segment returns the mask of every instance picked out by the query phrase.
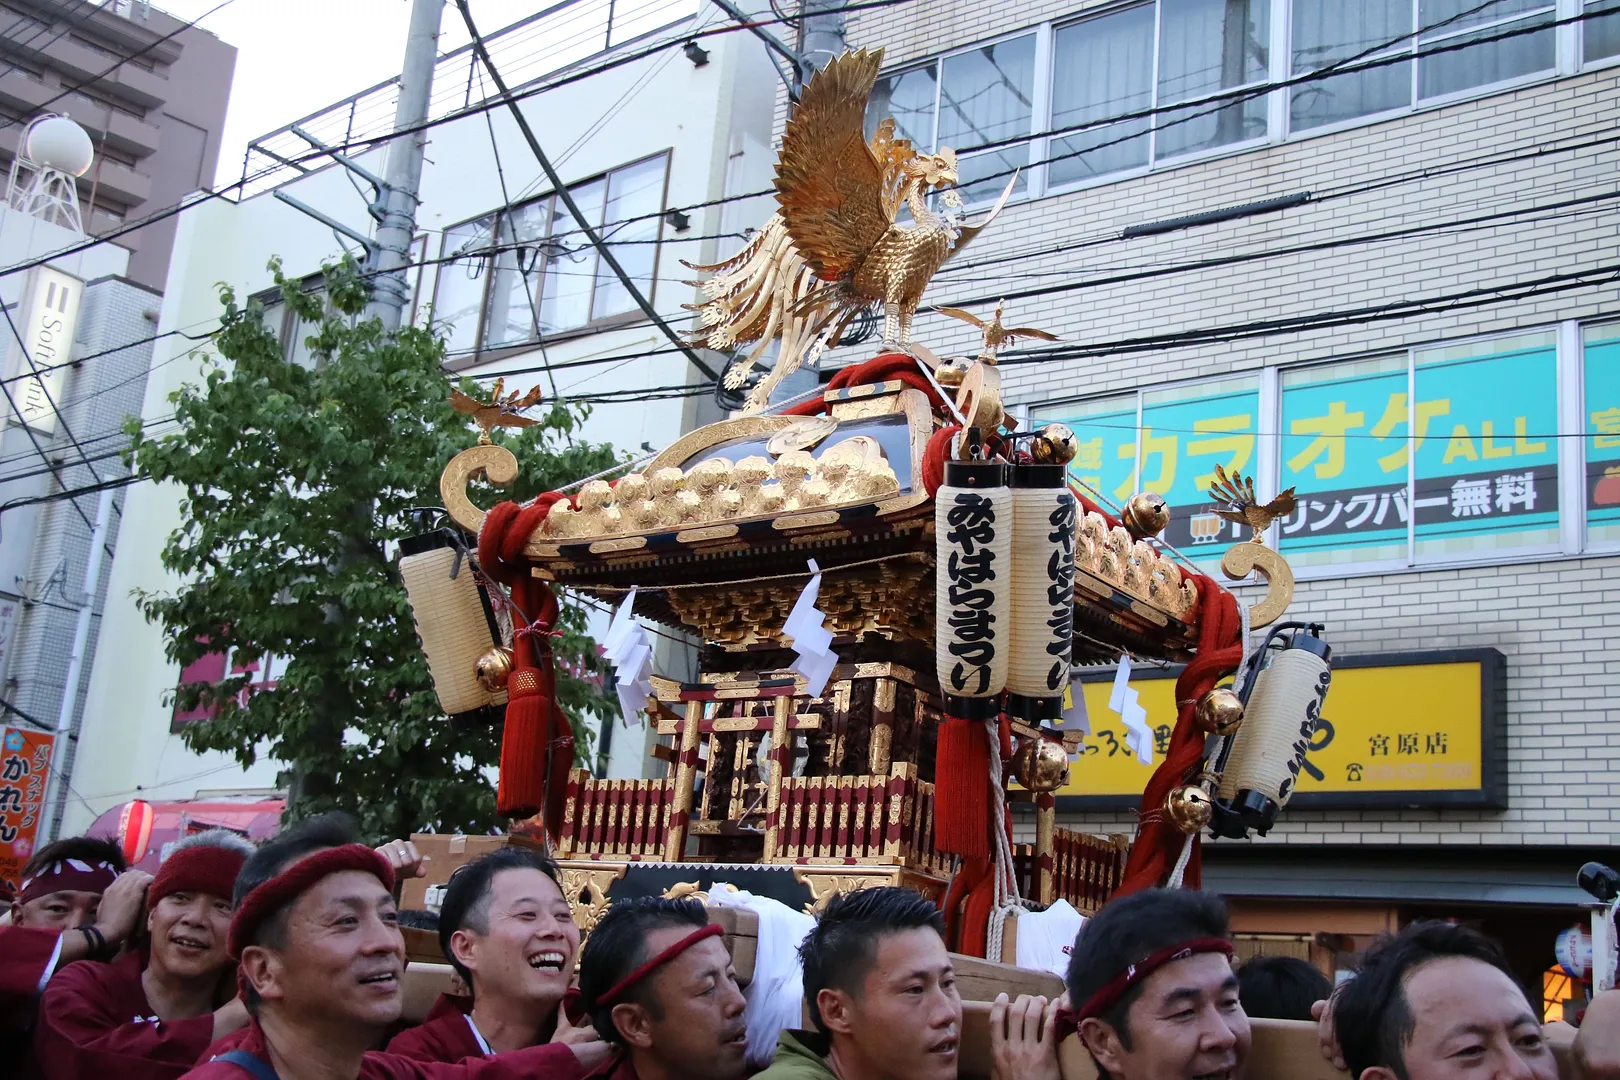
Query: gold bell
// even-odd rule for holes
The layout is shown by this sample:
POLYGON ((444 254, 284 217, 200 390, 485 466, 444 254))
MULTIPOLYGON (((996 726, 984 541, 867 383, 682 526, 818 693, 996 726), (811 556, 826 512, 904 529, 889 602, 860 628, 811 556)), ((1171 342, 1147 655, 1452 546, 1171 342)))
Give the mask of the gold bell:
POLYGON ((1213 803, 1207 792, 1201 787, 1194 785, 1183 785, 1172 789, 1167 795, 1164 808, 1166 817, 1181 833, 1189 835, 1200 831, 1210 823, 1213 815, 1213 803))
POLYGON ((1075 437, 1071 428, 1064 424, 1054 423, 1045 425, 1038 430, 1031 441, 1030 452, 1037 464, 1068 464, 1076 455, 1077 449, 1075 437))
POLYGON ((1125 506, 1122 517, 1122 523, 1134 539, 1141 540, 1159 535, 1170 522, 1170 511, 1163 497, 1150 492, 1140 492, 1130 497, 1125 506))
POLYGON ((475 674, 479 683, 487 692, 494 694, 506 687, 512 669, 513 657, 512 649, 497 644, 487 651, 476 661, 475 674))
POLYGON ((1067 785, 1069 781, 1069 760, 1062 743, 1042 737, 1024 739, 1013 759, 1013 773, 1019 784, 1027 790, 1038 793, 1056 790, 1067 785))
POLYGON ((1233 736, 1242 726, 1245 711, 1244 706, 1236 693, 1226 688, 1217 688, 1209 691, 1198 700, 1195 707, 1194 720, 1198 728, 1208 734, 1223 736, 1233 736))

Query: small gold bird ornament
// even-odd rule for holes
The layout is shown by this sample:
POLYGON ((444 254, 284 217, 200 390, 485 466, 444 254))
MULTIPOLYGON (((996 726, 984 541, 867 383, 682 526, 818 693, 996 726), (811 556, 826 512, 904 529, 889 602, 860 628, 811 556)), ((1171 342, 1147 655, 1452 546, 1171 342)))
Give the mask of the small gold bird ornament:
POLYGON ((939 313, 968 323, 980 329, 982 334, 982 347, 977 359, 994 365, 999 349, 1020 339, 1031 338, 1054 342, 1060 340, 1057 336, 1043 330, 1029 327, 1007 327, 1003 325, 1004 301, 999 301, 993 317, 988 321, 959 308, 942 306, 933 309, 939 313))
POLYGON ((504 391, 504 378, 498 378, 491 389, 490 402, 482 402, 456 389, 452 389, 449 401, 455 412, 470 416, 480 429, 478 445, 490 445, 492 428, 499 427, 521 428, 535 425, 540 421, 520 415, 522 411, 541 403, 542 395, 538 386, 532 388, 526 393, 513 392, 507 395, 504 391))
POLYGON ((1212 500, 1227 504, 1228 509, 1217 509, 1213 512, 1221 518, 1239 524, 1247 524, 1253 531, 1252 542, 1264 544, 1263 534, 1275 520, 1288 516, 1295 510, 1297 503, 1293 486, 1280 493, 1268 503, 1260 505, 1256 496, 1252 477, 1243 477, 1238 474, 1228 475, 1218 462, 1215 466, 1217 481, 1207 490, 1212 500))

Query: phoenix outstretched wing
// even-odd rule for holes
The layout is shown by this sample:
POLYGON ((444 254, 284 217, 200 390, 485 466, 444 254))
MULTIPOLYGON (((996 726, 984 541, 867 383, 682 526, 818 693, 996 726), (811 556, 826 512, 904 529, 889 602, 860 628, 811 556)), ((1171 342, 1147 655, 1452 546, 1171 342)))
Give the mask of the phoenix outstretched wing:
POLYGON ((880 123, 868 145, 879 166, 882 177, 881 199, 884 211, 891 223, 896 221, 904 201, 905 165, 917 155, 911 140, 895 137, 895 120, 888 117, 880 123))
MULTIPOLYGON (((898 184, 886 185, 885 169, 864 137, 865 108, 881 64, 882 52, 862 50, 837 57, 811 80, 785 128, 775 184, 783 218, 794 246, 819 279, 832 282, 851 276, 894 223, 885 202, 898 203, 898 184)), ((901 151, 892 136, 884 141, 884 156, 891 161, 901 151)))

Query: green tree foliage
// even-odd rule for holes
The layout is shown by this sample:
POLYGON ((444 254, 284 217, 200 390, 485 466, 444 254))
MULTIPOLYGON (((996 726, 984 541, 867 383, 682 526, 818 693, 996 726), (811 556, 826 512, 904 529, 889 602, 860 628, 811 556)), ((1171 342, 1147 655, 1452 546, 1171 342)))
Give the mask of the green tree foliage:
MULTIPOLYGON (((493 790, 485 771, 498 762, 499 730, 455 731, 437 704, 389 542, 423 530, 415 508, 437 506, 439 473, 452 456, 474 442, 467 419, 449 408, 442 337, 427 329, 408 327, 389 338, 375 319, 358 320, 368 292, 353 263, 326 267, 323 292, 303 291, 271 264, 285 304, 313 332, 311 366, 288 362, 258 303, 242 306, 230 287, 220 287, 224 315, 204 381, 172 395, 175 430, 154 440, 132 423, 137 467, 154 480, 181 486, 183 522, 164 546, 162 563, 182 584, 171 593, 139 593, 143 613, 165 630, 169 659, 186 666, 207 653, 230 649, 240 663, 269 654, 290 660, 275 688, 241 697, 248 675, 181 687, 175 700, 182 710, 210 706, 215 716, 183 729, 188 748, 229 752, 245 766, 266 755, 297 774, 328 778, 288 809, 292 817, 337 807, 353 814, 379 840, 423 829, 485 831, 497 823, 493 790)), ((523 463, 517 485, 474 495, 483 505, 553 489, 613 464, 612 450, 576 439, 580 411, 553 404, 540 425, 494 436, 523 463)), ((579 754, 589 752, 581 721, 617 715, 601 684, 603 669, 580 608, 565 599, 557 647, 559 703, 574 721, 579 754)))

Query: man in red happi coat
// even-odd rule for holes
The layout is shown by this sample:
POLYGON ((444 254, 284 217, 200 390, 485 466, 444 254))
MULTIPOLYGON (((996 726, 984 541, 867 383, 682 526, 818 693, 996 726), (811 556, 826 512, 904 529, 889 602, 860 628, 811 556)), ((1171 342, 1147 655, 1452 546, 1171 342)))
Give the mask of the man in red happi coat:
POLYGON ((167 855, 147 893, 147 939, 140 948, 128 950, 110 964, 74 963, 58 972, 42 997, 34 1038, 34 1075, 45 1080, 106 1076, 124 1080, 174 1080, 185 1073, 214 1040, 246 1025, 248 1016, 236 993, 234 970, 226 949, 234 881, 253 845, 228 830, 212 830, 184 839, 167 855))
POLYGON ((592 931, 581 956, 580 999, 598 1033, 616 1049, 616 1055, 590 1076, 604 1080, 734 1080, 744 1074, 746 1046, 745 1005, 719 925, 710 924, 704 907, 696 901, 647 898, 614 903, 592 931))
POLYGON ((606 1059, 606 1050, 550 1044, 459 1064, 427 1063, 385 1053, 367 1052, 400 1017, 405 956, 392 893, 396 873, 386 857, 353 841, 353 828, 339 814, 304 820, 264 845, 247 863, 238 877, 229 941, 230 954, 239 959, 243 999, 252 1019, 240 1044, 187 1072, 189 1080, 581 1080, 584 1071, 606 1059))
POLYGON ((137 871, 124 872, 124 858, 117 843, 87 836, 62 839, 39 849, 24 867, 20 887, 10 906, 11 925, 0 926, 0 1060, 14 1063, 20 1074, 29 1046, 36 1002, 54 972, 80 959, 110 959, 129 937, 138 919, 150 875, 137 871))
POLYGON ((499 848, 457 869, 447 885, 439 913, 438 932, 444 954, 470 991, 470 998, 441 997, 422 1024, 398 1034, 388 1045, 388 1052, 424 1061, 457 1062, 546 1043, 595 1041, 598 1037, 590 1024, 574 1027, 558 1008, 573 976, 580 935, 560 886, 555 865, 547 856, 523 846, 499 848))

